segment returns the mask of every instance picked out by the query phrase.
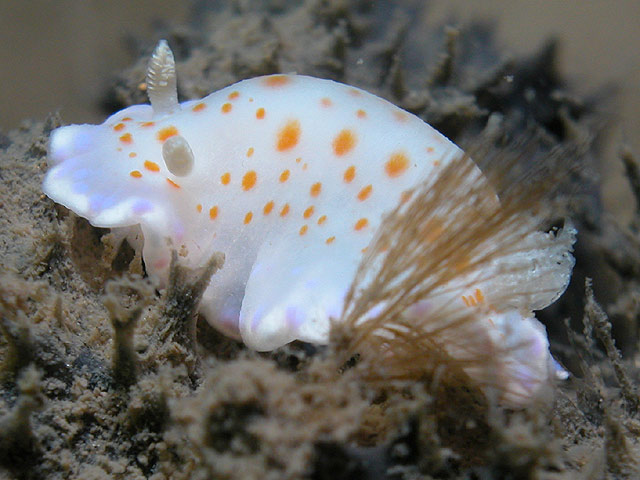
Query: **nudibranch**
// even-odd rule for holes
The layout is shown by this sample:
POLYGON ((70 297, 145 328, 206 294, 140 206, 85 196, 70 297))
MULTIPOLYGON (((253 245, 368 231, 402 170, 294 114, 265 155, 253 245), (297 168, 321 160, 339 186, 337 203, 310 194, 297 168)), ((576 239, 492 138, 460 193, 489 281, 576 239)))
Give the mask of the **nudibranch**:
MULTIPOLYGON (((365 250, 382 223, 384 214, 406 199, 406 192, 463 153, 458 147, 421 119, 366 91, 333 81, 292 74, 277 74, 241 81, 201 99, 178 103, 174 58, 165 40, 159 43, 149 64, 146 82, 150 105, 134 105, 112 115, 102 125, 70 125, 52 131, 48 159, 50 166, 43 183, 44 193, 98 227, 140 228, 144 240, 143 257, 148 275, 166 282, 172 249, 180 250, 183 265, 201 267, 215 251, 225 253, 225 265, 213 278, 201 301, 200 312, 212 325, 259 351, 274 349, 296 339, 320 344, 327 343, 331 319, 340 316, 346 294, 365 250)), ((459 302, 491 301, 491 292, 472 288, 453 297, 459 302)), ((557 275, 563 280, 535 308, 543 308, 565 290, 572 264, 557 275)), ((528 325, 528 331, 545 350, 534 358, 537 363, 550 361, 545 332, 528 325)), ((502 311, 500 321, 516 322, 524 318, 515 311, 502 311)), ((476 166, 478 182, 484 178, 476 166)))

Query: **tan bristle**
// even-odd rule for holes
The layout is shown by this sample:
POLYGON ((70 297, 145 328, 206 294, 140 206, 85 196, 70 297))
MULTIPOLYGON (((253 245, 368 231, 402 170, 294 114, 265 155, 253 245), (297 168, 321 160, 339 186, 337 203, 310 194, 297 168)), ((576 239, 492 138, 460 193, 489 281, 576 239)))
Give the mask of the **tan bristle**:
MULTIPOLYGON (((451 161, 439 174, 413 189, 410 201, 400 205, 384 219, 382 226, 370 245, 347 295, 342 316, 331 331, 334 350, 345 360, 357 353, 362 359, 359 367, 369 380, 400 380, 423 378, 444 370, 458 378, 468 378, 486 392, 505 388, 494 375, 493 362, 503 362, 512 346, 486 348, 478 337, 478 312, 488 313, 492 305, 480 305, 472 310, 451 302, 419 315, 411 314, 411 309, 436 295, 471 287, 479 281, 498 280, 507 287, 493 298, 494 303, 532 310, 565 288, 573 260, 568 253, 573 242, 573 231, 571 227, 556 235, 537 231, 547 216, 546 200, 553 185, 543 183, 508 191, 501 202, 469 156, 465 155, 451 161), (545 252, 539 269, 533 274, 527 259, 545 252), (486 273, 496 262, 502 266, 498 273, 486 273), (516 281, 529 274, 530 283, 516 281)), ((510 168, 507 161, 502 168, 510 168)))

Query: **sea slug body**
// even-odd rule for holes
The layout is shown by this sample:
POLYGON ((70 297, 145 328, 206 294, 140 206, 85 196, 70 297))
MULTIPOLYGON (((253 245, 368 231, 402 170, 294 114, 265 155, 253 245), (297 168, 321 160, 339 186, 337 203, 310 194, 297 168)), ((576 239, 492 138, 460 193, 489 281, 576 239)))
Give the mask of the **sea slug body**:
MULTIPOLYGON (((42 187, 48 196, 100 227, 140 227, 144 238, 143 257, 148 275, 166 281, 172 248, 186 252, 181 259, 187 266, 201 267, 216 250, 225 253, 225 265, 214 277, 203 298, 200 311, 212 325, 258 350, 270 350, 296 339, 318 343, 327 343, 331 317, 339 318, 346 294, 362 256, 382 222, 383 215, 405 199, 405 192, 461 154, 460 149, 425 122, 382 99, 357 88, 331 81, 299 75, 273 75, 241 81, 199 100, 177 103, 173 57, 165 41, 159 43, 151 61, 147 80, 151 105, 134 105, 114 114, 101 125, 71 125, 54 130, 50 142, 49 169, 42 187)), ((467 305, 491 301, 492 291, 478 287, 455 295, 456 301, 467 305)), ((534 354, 548 361, 546 335, 529 326, 527 334, 538 335, 544 352, 534 354)), ((564 282, 535 308, 553 301, 567 287, 564 282)), ((500 321, 514 321, 511 317, 523 318, 515 311, 500 312, 500 321)), ((478 169, 477 181, 485 181, 478 169)))

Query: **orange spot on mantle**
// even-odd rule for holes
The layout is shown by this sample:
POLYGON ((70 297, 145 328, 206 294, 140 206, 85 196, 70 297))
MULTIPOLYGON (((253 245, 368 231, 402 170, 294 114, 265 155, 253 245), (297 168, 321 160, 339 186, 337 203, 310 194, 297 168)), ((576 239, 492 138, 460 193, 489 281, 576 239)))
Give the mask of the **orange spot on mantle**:
POLYGON ((361 218, 355 223, 354 228, 357 231, 359 231, 367 227, 368 223, 369 223, 367 219, 365 218, 361 218))
POLYGON ((344 182, 346 183, 350 183, 354 180, 355 176, 356 170, 355 166, 352 165, 346 169, 343 175, 344 182))
POLYGON ((253 213, 251 212, 247 212, 244 218, 243 224, 248 225, 251 221, 253 217, 253 213))
POLYGON ((219 211, 219 210, 218 206, 214 206, 210 208, 209 212, 209 216, 211 220, 213 220, 217 218, 219 211))
POLYGON ((281 172, 279 179, 280 183, 284 183, 285 182, 289 179, 290 175, 290 170, 287 169, 281 172))
POLYGON ((334 152, 338 156, 342 156, 350 152, 355 146, 357 141, 356 136, 354 132, 348 129, 342 129, 334 139, 332 144, 334 152))
POLYGON ((250 170, 243 176, 242 183, 242 187, 244 191, 247 191, 251 189, 256 185, 257 179, 257 174, 254 170, 250 170))
POLYGON ((133 138, 131 134, 132 133, 125 133, 119 137, 119 139, 122 143, 129 144, 133 143, 133 138))
POLYGON ((147 160, 144 163, 144 167, 148 170, 154 172, 159 172, 160 170, 160 168, 158 164, 154 162, 147 160))
POLYGON ((394 111, 393 114, 395 118, 398 122, 403 123, 407 122, 409 120, 409 116, 404 112, 402 111, 394 111))
POLYGON ((265 109, 261 107, 256 110, 256 118, 259 119, 264 119, 265 115, 265 109))
POLYGON ((180 185, 168 178, 166 178, 167 183, 172 187, 178 189, 182 188, 180 186, 180 185))
POLYGON ((319 217, 317 223, 319 225, 321 225, 325 223, 327 219, 327 216, 325 215, 323 215, 319 217))
POLYGON ((269 215, 273 209, 274 207, 274 201, 270 201, 266 203, 263 209, 264 216, 265 215, 269 215))
POLYGON ((225 113, 229 113, 232 109, 232 104, 227 102, 228 103, 223 104, 221 108, 221 112, 227 114, 225 113))
POLYGON ((370 197, 370 196, 372 192, 372 185, 370 184, 365 187, 361 189, 357 196, 357 197, 359 201, 363 201, 370 197))
POLYGON ((206 104, 202 102, 200 102, 193 106, 192 109, 193 112, 198 112, 203 110, 206 108, 206 104))
POLYGON ((325 241, 326 244, 330 244, 334 242, 335 240, 335 236, 330 236, 332 237, 327 238, 325 241))
POLYGON ((134 178, 141 178, 142 176, 141 172, 137 170, 135 170, 130 172, 130 176, 134 178))
POLYGON ((289 84, 291 81, 289 76, 283 75, 270 75, 272 76, 265 77, 262 81, 265 86, 272 87, 280 87, 289 84))
POLYGON ((299 231, 299 235, 302 236, 306 234, 308 230, 308 226, 307 225, 303 225, 300 229, 299 231))
POLYGON ((113 128, 114 131, 119 131, 123 130, 126 126, 124 123, 117 123, 113 128))
POLYGON ((313 206, 309 206, 303 213, 303 217, 306 219, 310 218, 313 214, 314 212, 314 208, 313 206))
POLYGON ((280 215, 282 217, 284 217, 289 213, 290 209, 290 207, 288 203, 281 208, 280 215))
POLYGON ((222 184, 224 185, 228 185, 230 182, 231 176, 229 172, 225 172, 220 178, 222 184))
POLYGON ((385 165, 385 171, 388 176, 392 178, 398 177, 404 173, 408 169, 409 165, 409 160, 406 154, 402 152, 394 152, 389 158, 385 165))
POLYGON ((320 182, 315 182, 310 188, 310 195, 313 197, 317 197, 321 193, 322 185, 320 182))
POLYGON ((230 93, 227 98, 230 100, 232 100, 237 99, 240 95, 241 94, 237 91, 234 91, 230 93))
POLYGON ((157 132, 156 137, 159 141, 163 142, 167 140, 169 138, 173 136, 178 135, 178 131, 176 127, 171 125, 172 126, 168 126, 161 129, 157 132))
POLYGON ((298 120, 290 120, 282 127, 278 133, 277 138, 277 142, 276 147, 278 151, 284 151, 289 150, 297 145, 299 141, 301 132, 300 124, 298 120))

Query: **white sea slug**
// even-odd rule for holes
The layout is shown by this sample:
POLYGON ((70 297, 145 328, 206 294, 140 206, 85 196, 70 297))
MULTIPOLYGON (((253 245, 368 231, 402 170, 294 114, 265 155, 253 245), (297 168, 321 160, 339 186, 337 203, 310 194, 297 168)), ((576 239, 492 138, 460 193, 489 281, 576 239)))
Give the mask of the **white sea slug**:
MULTIPOLYGON (((111 116, 102 125, 71 125, 54 130, 50 139, 49 169, 42 187, 47 195, 99 227, 140 227, 144 238, 143 256, 148 274, 165 282, 173 248, 182 252, 181 262, 194 268, 203 265, 215 251, 225 253, 224 268, 215 274, 201 302, 200 312, 217 328, 257 350, 271 350, 296 339, 327 344, 331 317, 340 317, 346 293, 364 253, 386 214, 403 200, 406 191, 437 172, 462 152, 451 141, 415 116, 363 90, 332 81, 297 75, 272 75, 242 81, 201 99, 178 104, 173 56, 166 42, 160 41, 150 63, 147 78, 150 105, 134 105, 111 116)), ((517 360, 547 369, 551 359, 544 330, 529 314, 507 308, 495 315, 500 325, 522 322, 527 338, 533 338, 535 357, 517 360)), ((572 264, 566 261, 550 293, 536 296, 536 310, 554 301, 566 287, 572 264)), ((476 287, 453 294, 451 302, 489 302, 493 293, 476 287)), ((477 181, 485 181, 478 169, 477 181)))

